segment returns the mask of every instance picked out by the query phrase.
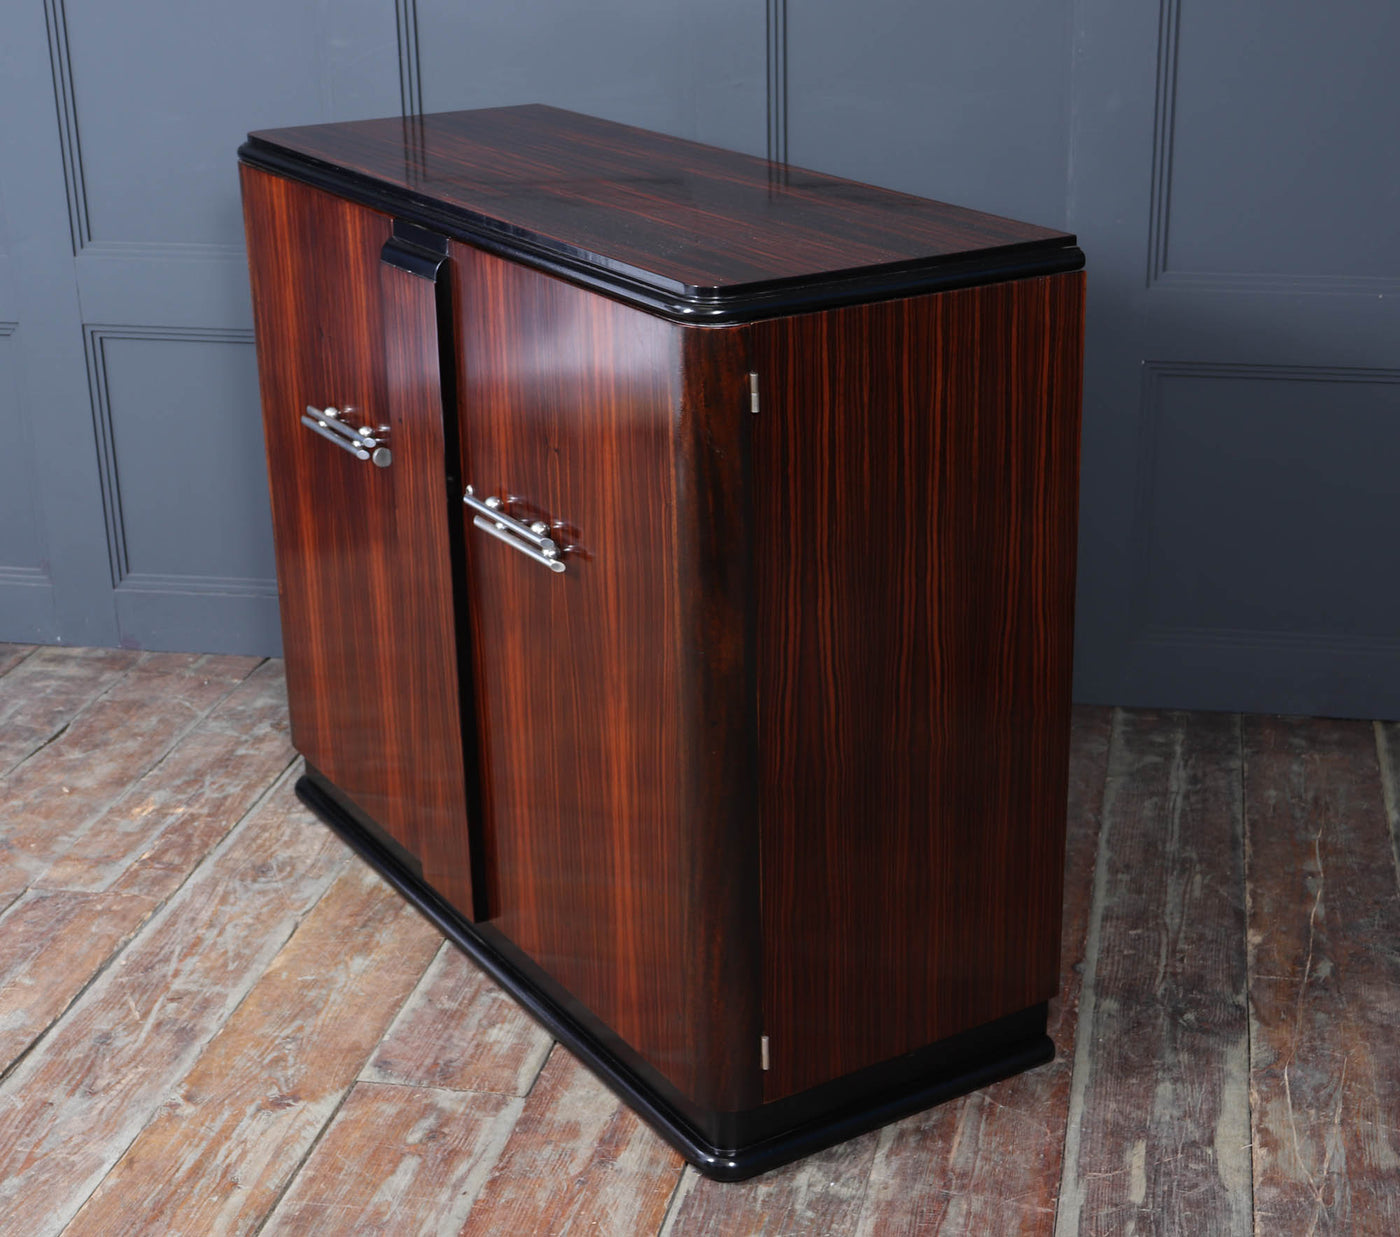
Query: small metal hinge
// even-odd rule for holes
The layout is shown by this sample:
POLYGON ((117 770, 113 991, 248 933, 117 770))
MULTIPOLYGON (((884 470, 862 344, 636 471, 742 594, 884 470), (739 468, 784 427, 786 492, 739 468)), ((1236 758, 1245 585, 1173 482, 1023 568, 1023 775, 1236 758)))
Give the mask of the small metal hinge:
POLYGON ((755 372, 750 372, 748 376, 749 384, 749 409, 752 414, 758 414, 760 409, 759 384, 759 375, 755 372))
POLYGON ((763 1035, 760 1040, 761 1069, 768 1072, 770 1065, 769 1036, 763 1035))

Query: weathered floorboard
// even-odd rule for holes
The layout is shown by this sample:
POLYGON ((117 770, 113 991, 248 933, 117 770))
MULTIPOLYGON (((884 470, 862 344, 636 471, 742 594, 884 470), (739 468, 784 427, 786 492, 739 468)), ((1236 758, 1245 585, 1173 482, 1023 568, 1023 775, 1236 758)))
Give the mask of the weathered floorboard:
POLYGON ((1076 1042, 1076 1030, 1112 717, 1111 709, 1076 708, 1072 726, 1061 952, 1061 993, 1051 1004, 1049 1030, 1057 1049, 1055 1061, 962 1099, 896 1123, 881 1133, 857 1231, 869 1235, 961 1233, 1046 1234, 1053 1232, 1076 1042))
MULTIPOLYGON (((26 760, 56 738, 86 706, 110 689, 138 662, 140 654, 128 650, 41 648, 24 657, 15 653, 26 646, 6 645, 0 664, 7 663, 7 672, 0 673, 0 908, 7 904, 28 886, 34 869, 20 845, 29 824, 21 810, 5 811, 4 804, 17 796, 14 782, 5 780, 26 760)), ((56 786, 50 788, 50 794, 59 793, 56 786)))
POLYGON ((4 651, 18 646, 0 646, 0 731, 0 777, 6 774, 59 733, 83 708, 114 686, 138 661, 140 654, 132 650, 46 647, 35 650, 27 658, 7 657, 4 651))
POLYGON ((362 1075, 365 1080, 465 1091, 525 1095, 542 1067, 552 1042, 548 1034, 456 947, 446 943, 396 1019, 362 1075))
POLYGON ((292 753, 286 737, 286 709, 279 664, 269 663, 236 687, 192 733, 81 835, 36 883, 36 887, 0 920, 0 1072, 4 1071, 101 968, 159 904, 177 889, 197 864, 289 764, 292 753), (120 888, 100 893, 101 887, 120 876, 120 888))
POLYGON ((263 1236, 298 1234, 382 1234, 386 1237, 432 1236, 459 1232, 524 1105, 518 1097, 361 1082, 356 1084, 262 1231, 263 1236))
POLYGON ((1057 1232, 1113 1235, 1140 1232, 1239 1234, 1251 1232, 1247 997, 1243 947, 1245 924, 1239 721, 1230 715, 1120 711, 1110 752, 1091 938, 1098 950, 1087 962, 1079 1036, 1091 1049, 1076 1062, 1085 1075, 1076 1079, 1057 1232))
POLYGON ((143 896, 112 893, 73 893, 61 891, 26 894, 0 917, 0 1076, 7 1072, 16 1060, 70 1003, 108 958, 136 931, 155 907, 155 900, 143 896))
POLYGON ((201 656, 182 654, 146 654, 114 687, 84 711, 59 736, 17 767, 0 785, 0 835, 12 839, 13 855, 34 879, 62 856, 95 818, 158 761, 258 664, 258 658, 201 656))
POLYGON ((879 1136, 874 1131, 745 1182, 722 1184, 706 1179, 687 1166, 662 1231, 668 1237, 786 1237, 799 1234, 835 1235, 854 1233, 879 1136))
POLYGON ((295 754, 289 740, 284 681, 280 663, 268 662, 235 687, 193 730, 179 740, 166 757, 89 824, 34 882, 38 888, 95 889, 107 887, 163 899, 289 766, 295 754))
POLYGON ((682 1169, 681 1159, 566 1051, 556 1045, 527 1100, 510 1138, 462 1228, 463 1237, 497 1237, 501 1234, 599 1233, 624 1237, 657 1232, 682 1169))
POLYGON ((1397 894, 1400 894, 1400 723, 1376 721, 1373 725, 1381 774, 1383 798, 1387 820, 1392 862, 1396 878, 1397 894))
MULTIPOLYGON (((30 869, 15 851, 13 845, 14 831, 10 829, 0 829, 0 908, 7 907, 26 890, 30 879, 30 869)), ((0 795, 4 794, 4 785, 0 782, 0 795)))
MULTIPOLYGON (((1395 1234, 1400 1231, 1400 897, 1382 793, 1373 728, 1365 723, 1311 719, 1248 717, 1244 721, 1250 890, 1249 943, 1253 1057, 1254 1203, 1259 1233, 1395 1234)), ((1383 730, 1391 786, 1395 784, 1393 729, 1383 730)))
POLYGON ((58 1231, 72 1216, 231 1013, 298 922, 347 863, 349 851, 326 830, 315 826, 292 794, 290 775, 275 794, 222 845, 0 1086, 0 1231, 37 1237, 58 1231))
POLYGON ((4 674, 17 665, 34 652, 38 646, 5 642, 0 642, 0 675, 4 674))
POLYGON ((263 1219, 353 1081, 354 1076, 437 950, 441 936, 369 869, 356 862, 326 892, 236 1010, 64 1232, 72 1237, 130 1232, 247 1233, 263 1219))

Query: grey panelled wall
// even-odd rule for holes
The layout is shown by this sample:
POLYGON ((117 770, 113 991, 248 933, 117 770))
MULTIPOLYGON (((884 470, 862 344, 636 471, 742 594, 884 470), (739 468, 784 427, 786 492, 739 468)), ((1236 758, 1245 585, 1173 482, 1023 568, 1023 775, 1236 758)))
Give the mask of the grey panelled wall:
POLYGON ((573 6, 549 2, 422 5, 385 3, 189 5, 178 0, 30 0, 7 7, 0 61, 0 424, 0 639, 275 653, 281 645, 234 151, 248 129, 389 114, 404 106, 468 106, 542 99, 726 144, 762 149, 764 95, 763 12, 737 0, 694 5, 615 0, 573 6))
POLYGON ((0 300, 0 316, 15 323, 0 353, 0 408, 19 423, 14 436, 33 484, 27 494, 7 490, 0 539, 0 638, 161 648, 273 652, 280 642, 234 150, 249 126, 391 111, 399 101, 393 29, 379 5, 291 6, 256 0, 233 6, 192 6, 171 0, 117 6, 98 0, 31 0, 8 7, 0 55, 0 176, 12 303, 0 300))
POLYGON ((0 638, 272 653, 278 646, 274 581, 233 150, 248 128, 391 113, 543 101, 1078 231, 1090 264, 1077 676, 1080 698, 1103 702, 1400 716, 1400 583, 1388 552, 1400 496, 1400 169, 1390 133, 1400 91, 1385 59, 1400 43, 1400 11, 1386 0, 1327 7, 1291 0, 1125 5, 1099 0, 995 0, 975 5, 829 0, 595 0, 585 5, 546 0, 363 0, 335 5, 190 6, 173 1, 32 0, 9 7, 0 61, 0 591, 0 638))
POLYGON ((1400 91, 1393 58, 1400 45, 1400 7, 1388 0, 1328 6, 1305 0, 1233 0, 1228 5, 1164 0, 1157 6, 1079 0, 1075 36, 1068 221, 1080 234, 1091 261, 1081 518, 1078 688, 1089 700, 1394 718, 1400 715, 1400 578, 1393 549, 1400 496, 1400 168, 1394 137, 1400 91))

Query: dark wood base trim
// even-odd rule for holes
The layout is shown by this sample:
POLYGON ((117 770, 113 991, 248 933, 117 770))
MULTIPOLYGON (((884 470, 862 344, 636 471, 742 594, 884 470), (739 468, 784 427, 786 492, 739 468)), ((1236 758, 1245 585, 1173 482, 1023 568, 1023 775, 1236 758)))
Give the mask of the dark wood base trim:
POLYGON ((490 975, 511 996, 705 1176, 735 1182, 762 1173, 1052 1059, 1055 1048, 1045 1032, 1047 1007, 1041 1004, 906 1055, 752 1110, 724 1113, 699 1109, 625 1047, 617 1037, 580 1007, 488 925, 472 924, 432 889, 322 775, 309 766, 296 785, 297 797, 411 904, 490 975))

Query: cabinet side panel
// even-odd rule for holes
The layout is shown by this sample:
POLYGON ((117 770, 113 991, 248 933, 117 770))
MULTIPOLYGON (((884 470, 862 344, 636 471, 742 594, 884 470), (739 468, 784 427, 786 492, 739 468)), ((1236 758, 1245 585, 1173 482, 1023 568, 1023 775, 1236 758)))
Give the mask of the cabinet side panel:
POLYGON ((519 519, 546 521, 569 550, 560 575, 480 530, 465 511, 471 622, 476 663, 485 849, 493 928, 518 947, 680 1090, 702 1103, 713 1103, 720 1086, 709 1061, 727 1018, 723 997, 709 983, 719 967, 706 952, 725 901, 707 880, 719 868, 702 802, 696 802, 695 685, 686 577, 691 561, 683 415, 682 328, 460 244, 452 247, 456 305, 460 315, 458 381, 464 479, 479 498, 499 497, 519 519))
POLYGON ((775 1099, 1045 1001, 1056 993, 1070 707, 1083 277, 1067 274, 779 320, 753 327, 765 402, 755 435, 756 574, 765 1020, 772 1058, 764 1098, 775 1099))

